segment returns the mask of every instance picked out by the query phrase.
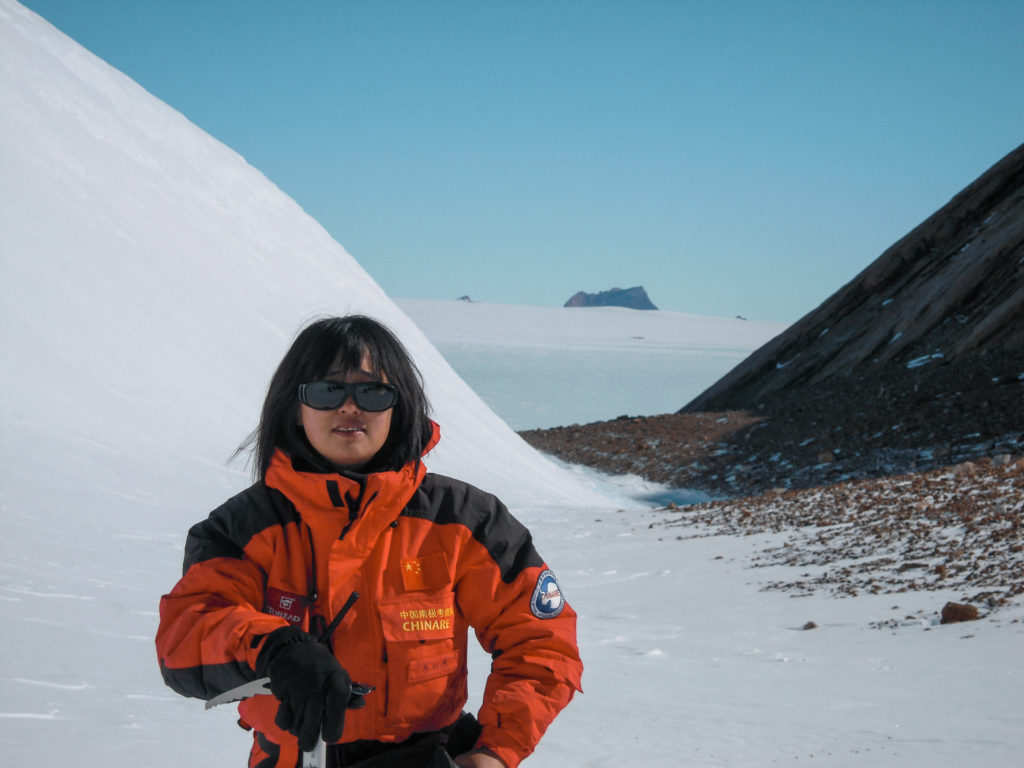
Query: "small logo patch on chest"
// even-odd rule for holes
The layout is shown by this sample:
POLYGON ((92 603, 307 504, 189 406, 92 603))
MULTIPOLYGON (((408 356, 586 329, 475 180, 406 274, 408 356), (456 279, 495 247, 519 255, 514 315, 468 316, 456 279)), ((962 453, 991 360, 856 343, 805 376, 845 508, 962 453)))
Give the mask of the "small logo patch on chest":
POLYGON ((293 625, 301 625, 308 609, 308 602, 305 596, 272 587, 267 587, 263 612, 286 619, 293 625))

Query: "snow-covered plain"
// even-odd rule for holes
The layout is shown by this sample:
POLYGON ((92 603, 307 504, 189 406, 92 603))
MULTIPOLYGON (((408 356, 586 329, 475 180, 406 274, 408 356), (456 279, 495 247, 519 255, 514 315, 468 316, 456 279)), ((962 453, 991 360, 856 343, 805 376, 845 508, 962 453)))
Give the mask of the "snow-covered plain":
POLYGON ((674 412, 702 392, 755 349, 785 329, 785 324, 664 312, 638 311, 614 307, 576 308, 552 307, 526 307, 450 301, 399 299, 395 302, 420 328, 460 375, 510 427, 517 430, 542 428, 632 416, 674 412))
MULTIPOLYGON (((451 318, 466 305, 403 303, 426 336, 316 223, 239 157, 12 0, 0 0, 0 326, 3 330, 0 498, 0 757, 4 765, 174 767, 244 765, 249 739, 226 706, 210 712, 162 686, 153 649, 157 601, 178 576, 186 527, 248 482, 243 465, 225 461, 255 421, 268 375, 298 328, 313 315, 361 310, 379 316, 402 334, 425 373, 445 439, 428 464, 498 492, 529 526, 579 612, 585 691, 554 724, 529 766, 759 766, 764 765, 1017 766, 1024 751, 1024 612, 1017 606, 976 624, 871 630, 868 622, 892 616, 892 597, 801 598, 759 591, 759 584, 781 573, 747 568, 747 557, 777 538, 722 536, 681 540, 650 524, 665 517, 638 498, 658 490, 631 478, 604 478, 539 457, 488 407, 426 340, 434 334, 442 348, 466 339, 523 374, 495 408, 516 426, 540 426, 545 372, 563 385, 581 365, 604 376, 659 370, 667 351, 659 345, 663 313, 594 312, 586 326, 594 347, 581 346, 579 331, 559 330, 547 309, 481 307, 472 323, 451 318), (543 332, 549 360, 516 365, 506 322, 487 322, 514 312, 523 334, 543 332), (629 365, 609 351, 627 346, 629 365), (820 629, 799 631, 811 619, 820 629)), ((681 396, 666 406, 621 400, 611 387, 586 392, 595 409, 570 421, 676 407, 760 341, 753 337, 697 331, 699 324, 738 329, 741 321, 675 318, 707 346, 676 355, 681 396), (707 355, 720 355, 721 370, 705 367, 707 355)), ((478 692, 488 660, 480 653, 472 662, 478 692)))

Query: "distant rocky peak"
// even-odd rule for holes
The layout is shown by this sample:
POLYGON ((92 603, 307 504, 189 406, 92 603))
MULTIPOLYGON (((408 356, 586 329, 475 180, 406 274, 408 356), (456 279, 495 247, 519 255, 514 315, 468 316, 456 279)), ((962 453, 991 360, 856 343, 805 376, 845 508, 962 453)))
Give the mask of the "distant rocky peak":
POLYGON ((563 306, 567 307, 579 307, 612 306, 641 310, 657 310, 658 308, 653 304, 642 286, 638 286, 627 289, 615 288, 594 294, 581 291, 572 296, 563 306))

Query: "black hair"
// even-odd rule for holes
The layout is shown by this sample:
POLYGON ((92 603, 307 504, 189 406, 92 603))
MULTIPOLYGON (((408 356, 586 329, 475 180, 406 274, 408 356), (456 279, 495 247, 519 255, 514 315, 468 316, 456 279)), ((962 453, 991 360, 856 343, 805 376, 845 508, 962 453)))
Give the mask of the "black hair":
POLYGON ((270 381, 258 428, 242 443, 235 455, 251 448, 255 479, 264 480, 276 448, 291 456, 293 463, 319 471, 334 471, 330 464, 310 445, 300 422, 299 384, 323 378, 332 370, 353 371, 362 369, 364 360, 368 358, 371 372, 378 380, 384 378, 398 390, 398 400, 393 408, 388 436, 383 446, 361 471, 368 472, 399 469, 405 464, 419 459, 432 436, 429 405, 423 387, 422 376, 405 347, 389 329, 375 319, 360 315, 319 319, 301 331, 283 358, 270 381))

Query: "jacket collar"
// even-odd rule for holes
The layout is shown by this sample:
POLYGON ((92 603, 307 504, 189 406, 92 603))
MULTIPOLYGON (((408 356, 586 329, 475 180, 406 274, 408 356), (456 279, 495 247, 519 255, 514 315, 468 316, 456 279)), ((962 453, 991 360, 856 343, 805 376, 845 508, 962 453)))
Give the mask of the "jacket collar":
MULTIPOLYGON (((325 516, 340 523, 347 530, 350 524, 363 517, 365 512, 372 506, 378 519, 383 515, 387 524, 397 518, 422 481, 427 471, 421 459, 411 462, 396 471, 384 471, 365 474, 353 472, 325 472, 296 468, 291 458, 281 450, 276 450, 272 458, 265 477, 265 484, 282 492, 293 502, 307 521, 325 516)), ((440 427, 431 421, 432 435, 422 454, 434 448, 440 440, 440 427)))

